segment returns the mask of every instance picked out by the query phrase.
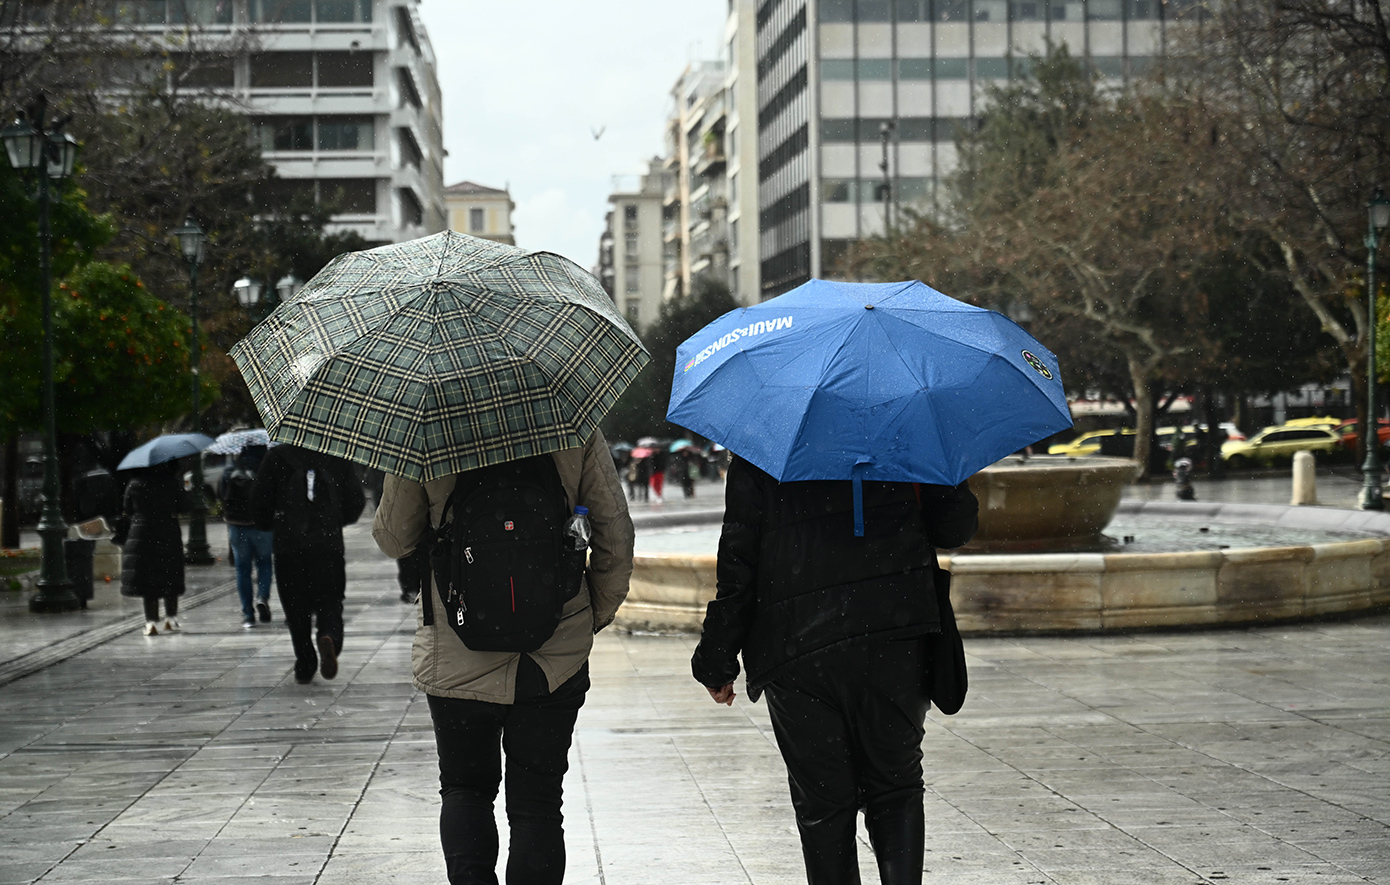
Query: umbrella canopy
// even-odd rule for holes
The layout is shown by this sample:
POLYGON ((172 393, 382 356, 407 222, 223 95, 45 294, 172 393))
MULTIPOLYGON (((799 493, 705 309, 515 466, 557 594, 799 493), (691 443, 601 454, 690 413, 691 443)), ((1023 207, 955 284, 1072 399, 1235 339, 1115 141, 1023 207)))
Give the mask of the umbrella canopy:
POLYGON ((212 437, 199 433, 163 434, 128 452, 118 465, 117 470, 123 470, 143 468, 195 454, 211 446, 214 441, 212 437))
POLYGON ((228 432, 219 435, 212 444, 208 447, 207 451, 217 454, 238 454, 245 448, 249 446, 264 446, 268 447, 275 444, 270 438, 268 431, 263 428, 255 428, 228 432))
POLYGON ((955 484, 1008 454, 1072 425, 1054 355, 1004 315, 955 300, 921 283, 855 284, 813 280, 773 299, 720 317, 679 346, 667 420, 718 442, 781 481, 829 479, 904 481, 955 484))
POLYGON ((682 438, 674 441, 669 444, 668 449, 669 452, 675 452, 688 447, 695 447, 694 441, 686 438, 682 438))
POLYGON ((448 231, 417 240, 339 256, 231 350, 272 439, 336 455, 413 480, 424 481, 490 464, 582 445, 610 407, 650 357, 597 280, 569 260, 448 231))
POLYGON ((635 459, 640 459, 652 456, 655 452, 655 449, 648 447, 640 446, 631 450, 631 457, 635 459))

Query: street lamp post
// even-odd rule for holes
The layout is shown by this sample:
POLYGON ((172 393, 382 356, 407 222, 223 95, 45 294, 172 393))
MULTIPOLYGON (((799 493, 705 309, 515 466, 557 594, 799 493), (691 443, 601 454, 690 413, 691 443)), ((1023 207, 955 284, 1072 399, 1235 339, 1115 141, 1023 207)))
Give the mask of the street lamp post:
MULTIPOLYGON (((190 351, 193 432, 201 432, 200 393, 200 349, 198 335, 197 274, 205 255, 206 235, 191 219, 186 221, 184 226, 174 231, 182 254, 189 268, 191 332, 190 351)), ((207 507, 203 494, 203 474, 200 454, 194 456, 192 472, 191 509, 189 536, 185 551, 185 563, 205 565, 215 561, 207 541, 205 520, 207 507)))
POLYGON ((81 606, 67 572, 63 545, 69 532, 61 513, 59 472, 56 447, 55 393, 53 375, 53 336, 51 288, 50 178, 59 184, 72 173, 77 146, 72 136, 61 132, 62 122, 46 128, 46 100, 41 96, 27 111, 27 119, 17 120, 1 133, 12 167, 22 172, 36 170, 38 190, 40 260, 42 287, 42 400, 44 424, 42 506, 38 527, 41 543, 41 567, 35 593, 28 602, 32 612, 71 611, 81 606))
POLYGON ((893 233, 893 218, 892 207, 894 202, 893 181, 890 170, 889 151, 892 135, 896 127, 896 120, 888 120, 881 123, 880 128, 882 155, 879 165, 883 180, 879 187, 884 209, 885 235, 891 237, 893 233))
POLYGON ((262 294, 266 295, 262 316, 268 315, 277 304, 290 300, 302 287, 302 282, 291 272, 280 278, 272 289, 264 285, 258 280, 245 276, 234 282, 233 292, 239 304, 245 309, 249 311, 261 304, 262 294))
POLYGON ((1367 356, 1367 407, 1365 425, 1362 429, 1362 438, 1365 449, 1365 459, 1363 465, 1363 486, 1360 499, 1360 508, 1368 510, 1384 510, 1384 499, 1380 481, 1382 466, 1379 456, 1378 421, 1376 410, 1376 329, 1377 321, 1375 267, 1380 233, 1390 224, 1390 200, 1378 186, 1367 205, 1368 213, 1368 231, 1364 243, 1368 251, 1366 273, 1368 309, 1367 356))

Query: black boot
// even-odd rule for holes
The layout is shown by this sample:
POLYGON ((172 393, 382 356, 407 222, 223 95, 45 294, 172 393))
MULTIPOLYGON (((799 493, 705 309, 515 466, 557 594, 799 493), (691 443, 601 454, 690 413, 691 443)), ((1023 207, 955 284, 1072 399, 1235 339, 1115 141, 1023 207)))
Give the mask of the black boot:
POLYGON ((924 841, 924 813, 922 796, 918 794, 894 799, 878 803, 866 810, 865 823, 876 858, 882 885, 921 885, 923 877, 924 841))

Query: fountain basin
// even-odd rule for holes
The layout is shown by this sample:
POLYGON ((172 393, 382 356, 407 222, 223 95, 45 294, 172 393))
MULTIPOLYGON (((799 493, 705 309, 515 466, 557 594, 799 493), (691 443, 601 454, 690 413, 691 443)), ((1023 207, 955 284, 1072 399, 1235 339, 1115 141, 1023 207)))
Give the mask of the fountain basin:
MULTIPOLYGON (((1097 631, 1264 622, 1368 611, 1390 605, 1390 513, 1271 505, 1176 502, 1119 502, 1117 512, 1142 519, 1237 525, 1275 525, 1287 528, 1349 533, 1349 540, 1298 545, 1161 553, 974 553, 964 550, 940 558, 952 574, 952 598, 959 626, 965 633, 1097 631)), ((640 630, 697 631, 715 591, 715 555, 670 553, 637 555, 630 595, 618 615, 619 626, 640 630)))
POLYGON ((1104 457, 1071 458, 1058 456, 1035 456, 1027 458, 1009 457, 974 474, 968 481, 980 504, 980 526, 965 551, 1059 551, 1096 544, 1119 506, 1124 489, 1138 476, 1141 467, 1131 459, 1104 457))

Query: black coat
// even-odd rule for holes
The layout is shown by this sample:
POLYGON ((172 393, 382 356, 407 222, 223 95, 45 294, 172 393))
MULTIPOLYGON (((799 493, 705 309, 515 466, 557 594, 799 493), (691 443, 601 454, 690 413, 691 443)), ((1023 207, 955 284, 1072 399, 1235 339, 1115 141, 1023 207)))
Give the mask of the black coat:
POLYGON ((129 522, 129 529, 123 545, 121 595, 135 597, 165 597, 183 594, 185 590, 183 541, 178 513, 182 493, 173 470, 162 465, 142 471, 127 485, 123 499, 122 514, 129 522))
MULTIPOLYGON (((282 445, 269 449, 258 471, 252 497, 252 509, 256 527, 273 532, 274 569, 281 593, 342 596, 345 585, 345 559, 341 527, 357 521, 366 505, 364 491, 351 465, 343 459, 294 446, 282 445), (331 475, 337 507, 332 513, 305 504, 304 472, 313 469, 317 476, 331 475)), ((321 479, 316 492, 320 501, 326 500, 321 479)))
POLYGON ((853 640, 907 638, 941 631, 933 583, 938 566, 934 547, 957 547, 969 540, 978 526, 978 503, 965 483, 955 487, 923 484, 863 482, 864 537, 854 537, 852 485, 849 481, 809 481, 780 483, 748 462, 735 457, 727 475, 725 515, 718 555, 716 597, 708 606, 701 640, 691 661, 694 677, 712 689, 731 683, 739 672, 738 655, 742 653, 751 699, 787 665, 806 656, 853 640))

